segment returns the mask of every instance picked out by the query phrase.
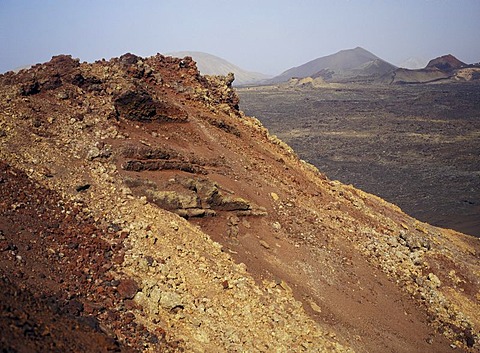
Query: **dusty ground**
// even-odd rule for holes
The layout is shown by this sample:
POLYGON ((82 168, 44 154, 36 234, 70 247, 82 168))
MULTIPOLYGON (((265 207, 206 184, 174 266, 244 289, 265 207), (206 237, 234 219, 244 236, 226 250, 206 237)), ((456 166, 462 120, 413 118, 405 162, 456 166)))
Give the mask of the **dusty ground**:
POLYGON ((145 59, 127 55, 113 61, 82 65, 67 57, 57 57, 47 64, 1 78, 0 155, 3 162, 1 218, 5 256, 0 262, 6 294, 24 286, 25 293, 15 307, 9 294, 1 313, 18 312, 4 324, 9 329, 5 345, 18 350, 40 345, 74 347, 97 341, 114 350, 218 352, 250 351, 255 352, 428 352, 473 351, 478 348, 480 287, 478 255, 480 248, 477 239, 420 223, 384 200, 327 178, 315 168, 299 160, 290 148, 267 132, 259 122, 237 111, 238 101, 228 78, 202 78, 191 61, 157 56, 145 59), (74 321, 86 335, 77 338, 61 327, 57 336, 42 336, 42 329, 35 329, 32 338, 18 344, 16 337, 29 337, 18 322, 32 306, 29 293, 47 298, 29 319, 34 327, 48 327, 57 314, 67 328, 74 321), (59 303, 59 310, 48 307, 51 300, 59 303))
POLYGON ((431 224, 453 229, 480 237, 480 104, 479 83, 470 82, 461 84, 413 85, 324 85, 320 88, 283 88, 261 87, 240 89, 241 107, 249 115, 256 116, 274 133, 293 147, 300 157, 312 163, 330 177, 377 195, 400 206, 405 212, 431 224))

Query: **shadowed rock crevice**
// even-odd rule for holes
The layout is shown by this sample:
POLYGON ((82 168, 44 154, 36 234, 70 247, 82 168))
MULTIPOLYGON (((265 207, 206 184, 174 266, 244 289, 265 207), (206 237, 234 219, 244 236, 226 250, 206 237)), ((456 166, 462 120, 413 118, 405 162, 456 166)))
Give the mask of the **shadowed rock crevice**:
POLYGON ((145 146, 137 146, 131 145, 123 148, 122 155, 127 158, 142 160, 159 159, 169 160, 168 159, 178 158, 180 154, 172 149, 165 147, 160 147, 158 146, 154 148, 145 146))
POLYGON ((172 103, 155 99, 146 91, 139 88, 138 89, 125 92, 117 97, 114 101, 114 106, 119 117, 129 120, 145 122, 156 120, 159 121, 186 121, 188 117, 186 112, 179 107, 172 103))
POLYGON ((188 162, 169 160, 155 160, 143 161, 138 160, 134 161, 129 161, 125 162, 122 166, 124 170, 137 172, 142 171, 152 171, 171 170, 175 170, 182 171, 194 174, 207 174, 207 171, 201 167, 192 163, 188 162))
POLYGON ((195 174, 208 174, 208 172, 205 168, 205 166, 213 166, 214 164, 199 158, 193 157, 189 158, 174 150, 166 147, 158 147, 152 148, 144 146, 128 146, 123 149, 122 153, 123 157, 130 158, 122 164, 122 170, 134 172, 151 171, 174 170, 195 174))

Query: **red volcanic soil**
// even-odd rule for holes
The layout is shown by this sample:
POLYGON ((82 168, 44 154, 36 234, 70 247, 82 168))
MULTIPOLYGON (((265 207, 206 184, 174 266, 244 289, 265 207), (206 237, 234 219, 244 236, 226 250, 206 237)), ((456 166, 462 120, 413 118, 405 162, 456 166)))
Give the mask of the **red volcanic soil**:
POLYGON ((431 60, 427 65, 426 68, 436 68, 443 71, 450 71, 461 68, 466 66, 468 65, 462 62, 452 55, 448 54, 431 60))
POLYGON ((37 184, 26 176, 23 172, 0 161, 0 331, 0 346, 4 352, 129 352, 140 349, 144 342, 158 342, 162 339, 150 333, 133 321, 133 315, 125 312, 129 306, 135 305, 131 300, 131 287, 136 290, 135 283, 126 276, 120 281, 113 278, 111 272, 123 259, 122 235, 117 236, 114 223, 109 229, 98 228, 91 216, 82 211, 84 205, 65 203, 56 193, 37 184), (120 342, 115 335, 118 331, 127 337, 127 342, 120 342))

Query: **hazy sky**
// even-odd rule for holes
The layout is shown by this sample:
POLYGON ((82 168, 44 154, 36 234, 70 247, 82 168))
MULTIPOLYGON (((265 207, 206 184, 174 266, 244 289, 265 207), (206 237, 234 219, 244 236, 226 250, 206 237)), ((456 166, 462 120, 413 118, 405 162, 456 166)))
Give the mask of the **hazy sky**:
POLYGON ((449 53, 468 63, 480 62, 480 0, 265 0, 130 0, 29 0, 0 0, 0 72, 48 60, 55 54, 70 54, 84 61, 115 57, 130 52, 143 56, 185 50, 203 51, 219 56, 245 69, 270 74, 279 74, 285 70, 316 58, 359 46, 396 65, 411 56, 429 59, 449 53))

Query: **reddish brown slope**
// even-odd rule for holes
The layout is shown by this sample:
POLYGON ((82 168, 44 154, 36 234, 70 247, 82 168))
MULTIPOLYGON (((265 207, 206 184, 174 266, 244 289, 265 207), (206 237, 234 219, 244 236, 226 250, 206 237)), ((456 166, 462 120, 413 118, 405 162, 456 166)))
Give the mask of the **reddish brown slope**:
POLYGON ((444 71, 452 71, 458 69, 460 69, 467 66, 468 65, 462 62, 452 55, 450 54, 449 54, 430 60, 431 61, 427 64, 426 68, 435 68, 444 71))
MULTIPOLYGON (((478 332, 479 285, 478 240, 418 223, 381 199, 327 179, 312 167, 298 160, 292 151, 252 119, 237 111, 238 99, 229 86, 231 78, 201 78, 192 61, 157 56, 145 59, 127 55, 109 62, 82 65, 67 57, 57 57, 48 64, 2 77, 1 157, 66 199, 82 203, 97 226, 115 223, 129 248, 121 265, 108 273, 117 279, 119 273, 136 279, 134 304, 125 310, 151 333, 165 332, 169 350, 177 345, 191 351, 279 350, 310 351, 345 350, 348 346, 359 352, 443 352, 475 349, 478 332), (344 347, 331 343, 334 336, 344 347), (247 267, 235 265, 230 257, 247 267), (304 307, 290 298, 292 294, 304 307), (222 245, 222 251, 210 238, 222 245), (188 218, 189 224, 176 215, 188 218)), ((128 333, 118 332, 116 337, 129 344, 128 333)), ((124 313, 111 322, 112 327, 125 321, 124 313)), ((148 342, 152 350, 161 343, 148 342)))
POLYGON ((109 271, 122 262, 124 250, 120 239, 114 239, 113 229, 98 228, 90 217, 82 211, 82 205, 66 203, 55 193, 40 186, 27 177, 23 172, 0 162, 0 249, 2 256, 0 260, 0 309, 0 327, 1 331, 0 346, 6 352, 104 352, 111 351, 119 352, 132 351, 119 341, 120 336, 124 336, 130 346, 139 349, 146 342, 160 339, 150 334, 127 316, 121 282, 129 284, 130 279, 124 277, 119 281, 114 279, 109 271), (114 318, 125 315, 121 323, 114 318), (114 335, 117 330, 121 335, 114 335))

